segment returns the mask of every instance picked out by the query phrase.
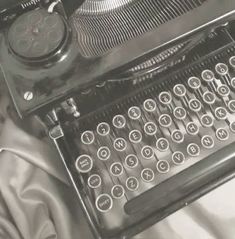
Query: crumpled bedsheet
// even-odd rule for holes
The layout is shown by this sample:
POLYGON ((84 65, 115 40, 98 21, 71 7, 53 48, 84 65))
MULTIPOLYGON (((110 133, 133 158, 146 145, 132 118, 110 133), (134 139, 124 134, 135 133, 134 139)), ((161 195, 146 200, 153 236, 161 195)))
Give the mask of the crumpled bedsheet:
MULTIPOLYGON (((0 82, 0 193, 0 239, 93 239, 92 235, 77 201, 76 196, 70 184, 62 163, 54 147, 43 133, 41 125, 34 123, 32 119, 22 122, 14 120, 14 114, 9 106, 9 99, 7 95, 7 91, 0 82)), ((135 239, 235 239, 235 180, 232 180, 189 206, 180 210, 144 232, 135 237, 135 239)))

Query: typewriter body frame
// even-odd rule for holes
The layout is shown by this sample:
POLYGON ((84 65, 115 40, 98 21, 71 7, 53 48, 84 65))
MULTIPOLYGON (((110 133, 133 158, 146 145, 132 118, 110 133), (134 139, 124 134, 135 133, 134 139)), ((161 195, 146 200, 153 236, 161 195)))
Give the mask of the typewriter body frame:
MULTIPOLYGON (((227 0, 225 6, 218 1, 216 1, 217 6, 221 6, 225 7, 224 14, 220 16, 220 9, 214 9, 208 18, 204 9, 209 9, 213 1, 208 2, 209 7, 205 8, 202 6, 189 13, 184 16, 168 22, 157 29, 114 49, 104 56, 93 59, 86 59, 76 52, 73 64, 77 61, 80 70, 78 73, 80 77, 78 84, 73 77, 70 82, 76 82, 70 88, 64 89, 60 89, 59 93, 51 95, 44 100, 39 100, 35 102, 25 102, 21 103, 17 102, 18 96, 17 92, 14 92, 14 80, 10 81, 6 73, 6 66, 3 65, 3 71, 14 102, 17 110, 21 117, 25 117, 30 114, 35 114, 39 115, 48 128, 49 135, 54 142, 64 164, 78 197, 89 224, 96 238, 108 239, 115 238, 128 238, 140 232, 179 209, 187 205, 213 189, 229 180, 235 176, 235 165, 231 162, 226 163, 224 170, 219 177, 210 177, 209 181, 203 185, 199 183, 200 187, 195 191, 188 194, 182 194, 179 198, 176 192, 176 200, 167 205, 163 205, 152 213, 148 213, 148 217, 143 217, 140 221, 113 233, 100 227, 89 211, 89 204, 86 200, 86 195, 84 195, 83 186, 78 176, 74 172, 72 157, 68 149, 67 144, 65 125, 55 110, 61 107, 61 102, 71 99, 81 91, 92 87, 96 85, 100 86, 104 82, 117 75, 121 72, 125 72, 139 63, 154 56, 158 53, 187 40, 196 38, 200 34, 207 35, 215 29, 235 19, 235 5, 232 0, 227 0), (165 29, 177 29, 177 31, 168 32, 165 36, 165 29), (45 117, 50 115, 51 122, 47 123, 45 117), (189 21, 193 15, 196 21, 189 21), (204 14, 205 18, 201 18, 201 14, 204 14), (136 46, 141 45, 141 49, 136 46)), ((73 108, 72 113, 79 113, 79 108, 71 101, 69 106, 73 108)), ((221 153, 213 154, 214 161, 221 159, 221 153)), ((227 151, 234 157, 235 152, 232 152, 232 145, 227 151)), ((162 76, 160 82, 166 80, 167 77, 162 76)), ((197 166, 195 165, 193 170, 198 171, 197 166)), ((190 173, 186 173, 185 177, 190 177, 190 173)), ((173 68, 170 73, 178 71, 173 68)), ((146 87, 151 83, 148 82, 146 87)))

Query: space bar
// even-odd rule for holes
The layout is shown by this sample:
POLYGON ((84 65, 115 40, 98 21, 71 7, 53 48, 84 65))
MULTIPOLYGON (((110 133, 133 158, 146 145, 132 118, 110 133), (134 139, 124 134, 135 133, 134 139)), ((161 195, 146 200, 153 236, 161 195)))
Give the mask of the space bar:
POLYGON ((127 202, 124 207, 126 213, 130 215, 141 212, 141 213, 145 212, 146 213, 155 211, 159 211, 176 202, 181 199, 186 197, 196 191, 226 174, 230 172, 235 170, 235 143, 233 143, 216 152, 192 166, 188 168, 164 182, 158 185, 146 192, 127 202))

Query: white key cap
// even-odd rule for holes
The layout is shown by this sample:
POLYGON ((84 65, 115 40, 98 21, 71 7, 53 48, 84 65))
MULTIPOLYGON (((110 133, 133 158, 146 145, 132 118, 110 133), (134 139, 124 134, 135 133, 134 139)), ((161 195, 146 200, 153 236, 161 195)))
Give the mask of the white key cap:
POLYGON ((199 89, 201 86, 201 80, 197 77, 191 77, 188 79, 188 83, 189 87, 195 90, 199 89))
POLYGON ((188 134, 193 135, 197 135, 199 132, 199 127, 193 122, 189 122, 186 127, 186 130, 188 134))
POLYGON ((234 90, 235 88, 235 78, 234 76, 231 80, 231 85, 234 90))
POLYGON ((234 68, 235 68, 235 56, 232 56, 229 60, 230 65, 234 68))
POLYGON ((101 178, 98 174, 95 174, 91 175, 88 179, 88 186, 93 189, 96 189, 100 187, 102 182, 101 178))
POLYGON ((170 170, 170 166, 168 162, 164 160, 160 160, 160 162, 159 160, 156 166, 157 169, 159 173, 165 174, 169 172, 170 170))
POLYGON ((223 63, 218 63, 215 67, 216 72, 220 75, 223 76, 227 74, 228 74, 228 70, 229 70, 227 65, 223 63))
POLYGON ((179 120, 184 120, 186 118, 187 114, 186 110, 184 108, 180 107, 177 107, 175 108, 173 113, 175 118, 179 120))
POLYGON ((128 155, 125 159, 125 164, 127 167, 132 169, 138 166, 138 163, 139 161, 136 155, 132 154, 128 155))
POLYGON ((210 136, 210 135, 206 135, 202 137, 201 142, 202 146, 207 149, 210 149, 214 147, 214 141, 213 137, 210 136))
POLYGON ((215 94, 211 93, 213 92, 208 91, 204 93, 203 96, 203 100, 206 104, 211 105, 215 103, 216 99, 215 94))
POLYGON ((225 120, 227 117, 228 112, 227 111, 224 107, 219 107, 215 109, 215 115, 218 120, 225 120))
POLYGON ((229 136, 229 132, 226 130, 228 129, 220 128, 216 130, 216 136, 218 140, 223 141, 224 141, 228 140, 229 136))
POLYGON ((115 116, 114 117, 112 121, 113 125, 113 126, 117 128, 117 129, 121 129, 125 127, 126 123, 126 120, 124 116, 122 115, 117 115, 115 116))
POLYGON ((201 110, 202 106, 201 102, 199 100, 195 99, 191 99, 189 102, 189 108, 194 112, 199 112, 201 110))
POLYGON ((159 96, 159 101, 164 105, 169 105, 172 101, 172 97, 170 93, 165 91, 166 92, 161 92, 159 96))
POLYGON ((235 113, 235 100, 231 100, 230 102, 229 100, 228 106, 229 110, 233 113, 235 113))
POLYGON ((100 123, 97 127, 97 133, 101 136, 105 136, 109 134, 110 132, 110 127, 108 123, 104 122, 100 123))
POLYGON ((113 206, 113 201, 111 197, 109 196, 111 195, 106 194, 102 194, 98 196, 96 200, 96 206, 97 210, 103 213, 105 213, 111 210, 113 206))
POLYGON ((200 120, 202 125, 202 126, 207 127, 212 127, 214 123, 214 122, 213 118, 209 115, 208 114, 204 114, 201 118, 200 120))
POLYGON ((171 126, 172 122, 172 117, 171 119, 170 115, 166 114, 162 114, 159 118, 159 120, 158 120, 160 125, 165 128, 167 128, 171 126))
POLYGON ((124 170, 122 164, 118 162, 114 163, 110 166, 110 173, 114 176, 118 177, 118 176, 122 175, 124 170))
POLYGON ((174 152, 172 156, 172 160, 175 165, 180 165, 184 164, 185 160, 185 156, 182 152, 178 151, 177 151, 175 152, 174 152))
POLYGON ((222 85, 218 87, 217 90, 218 94, 222 97, 228 97, 230 94, 230 90, 228 86, 226 85, 222 85))
POLYGON ((210 70, 206 69, 208 70, 204 70, 201 75, 202 79, 207 82, 212 82, 215 78, 215 77, 214 73, 210 70))
POLYGON ((154 156, 154 152, 152 147, 150 146, 144 146, 141 150, 141 155, 144 156, 142 157, 146 159, 150 159, 154 156))
POLYGON ((144 108, 147 112, 154 112, 155 111, 157 106, 155 101, 152 99, 149 99, 145 100, 143 104, 144 108))
POLYGON ((235 132, 235 121, 233 122, 231 122, 230 125, 230 129, 234 134, 235 132))
POLYGON ((133 143, 140 143, 142 140, 142 133, 138 130, 132 130, 129 134, 129 140, 133 143))
POLYGON ((113 198, 117 199, 121 199, 125 194, 125 190, 123 186, 121 185, 114 185, 111 190, 111 194, 113 198))
POLYGON ((117 138, 116 140, 115 138, 114 145, 114 149, 120 152, 125 151, 125 150, 127 147, 127 143, 125 139, 121 138, 117 138))
POLYGON ((82 133, 81 138, 82 143, 86 145, 90 145, 94 142, 95 136, 94 138, 94 133, 91 131, 86 131, 82 133))
POLYGON ((199 156, 200 155, 200 151, 201 151, 199 146, 195 143, 192 143, 188 145, 187 148, 187 152, 190 156, 195 157, 199 156))
POLYGON ((147 122, 144 126, 144 130, 146 134, 151 136, 156 134, 157 132, 157 125, 153 122, 147 122))
POLYGON ((143 169, 141 173, 141 177, 143 181, 148 183, 153 181, 155 176, 153 170, 149 168, 144 168, 146 169, 143 169))
POLYGON ((93 162, 92 158, 88 155, 84 155, 86 154, 79 156, 76 160, 76 161, 75 165, 77 170, 79 171, 77 172, 83 173, 87 173, 91 171, 93 167, 93 162))
POLYGON ((141 111, 139 107, 135 106, 131 107, 128 111, 128 115, 130 119, 136 120, 140 118, 141 116, 141 111))
POLYGON ((174 141, 176 143, 182 143, 184 141, 184 137, 183 133, 179 130, 175 130, 171 133, 171 137, 172 141, 174 141))
POLYGON ((106 161, 110 158, 111 154, 110 150, 107 146, 103 146, 99 148, 97 152, 97 156, 100 160, 105 161, 106 161))
POLYGON ((137 178, 135 177, 129 177, 126 181, 126 186, 129 191, 134 191, 138 190, 139 186, 139 182, 137 178))
POLYGON ((159 151, 164 152, 168 150, 169 148, 169 141, 165 138, 159 138, 156 143, 156 146, 159 151))
POLYGON ((174 86, 173 91, 176 96, 180 97, 184 97, 185 96, 187 91, 185 86, 182 84, 178 84, 174 86))

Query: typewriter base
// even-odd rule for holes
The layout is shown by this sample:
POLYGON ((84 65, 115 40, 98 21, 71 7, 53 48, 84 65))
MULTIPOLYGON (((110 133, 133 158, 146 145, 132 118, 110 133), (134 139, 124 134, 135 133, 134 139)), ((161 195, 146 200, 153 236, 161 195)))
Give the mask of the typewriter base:
MULTIPOLYGON (((117 235, 102 235, 102 232, 98 231, 96 225, 94 225, 93 220, 89 221, 92 230, 96 238, 109 239, 123 239, 130 238, 135 235, 143 231, 149 227, 160 221, 178 210, 186 206, 213 190, 235 177, 235 153, 233 150, 235 147, 235 142, 229 145, 228 151, 231 153, 227 155, 231 159, 222 168, 220 176, 214 175, 215 177, 204 185, 198 188, 198 190, 193 192, 189 194, 186 194, 176 201, 171 202, 169 205, 165 204, 162 208, 160 204, 157 212, 155 211, 142 221, 139 223, 128 228, 117 235)), ((76 180, 70 172, 74 170, 71 168, 70 159, 71 159, 70 154, 66 149, 66 144, 63 137, 63 130, 58 126, 51 130, 50 136, 53 140, 61 157, 70 178, 72 185, 74 186, 79 199, 81 200, 82 196, 81 192, 77 186, 76 180)), ((216 155, 219 155, 219 157, 223 154, 223 150, 221 150, 221 155, 220 152, 215 154, 215 162, 216 160, 216 155)), ((89 219, 90 215, 85 209, 84 212, 89 219)), ((176 192, 176 197, 178 196, 176 192)), ((217 158, 220 160, 221 158, 217 158)))

